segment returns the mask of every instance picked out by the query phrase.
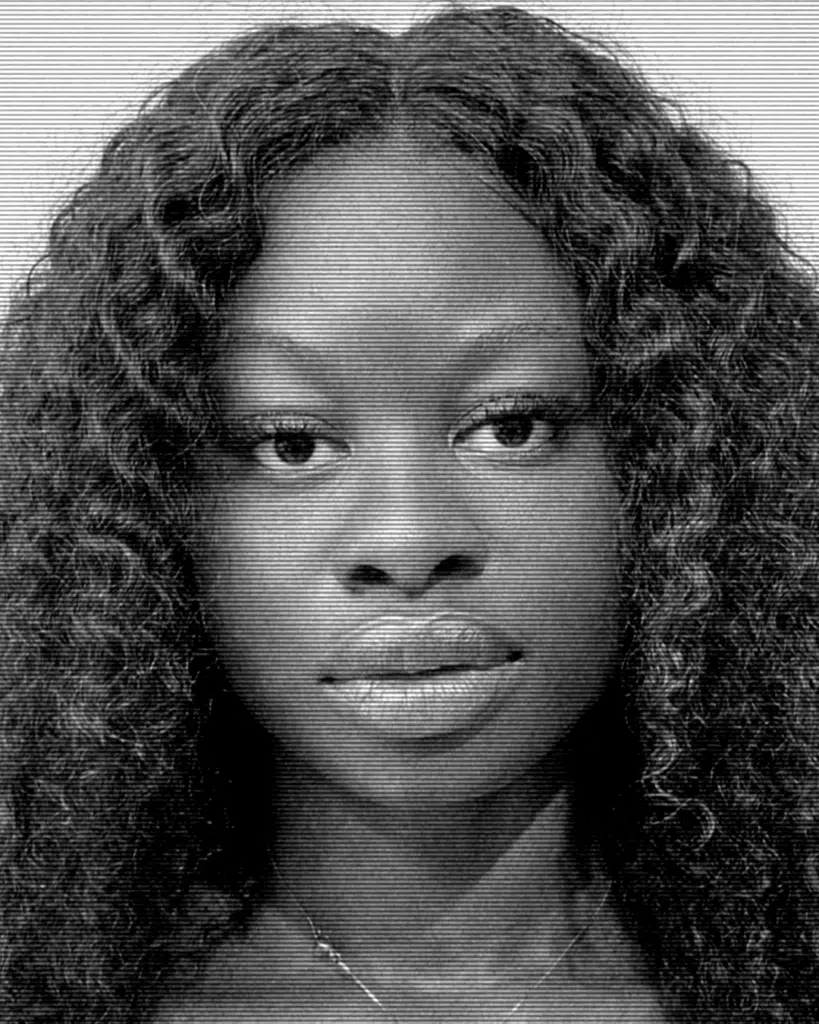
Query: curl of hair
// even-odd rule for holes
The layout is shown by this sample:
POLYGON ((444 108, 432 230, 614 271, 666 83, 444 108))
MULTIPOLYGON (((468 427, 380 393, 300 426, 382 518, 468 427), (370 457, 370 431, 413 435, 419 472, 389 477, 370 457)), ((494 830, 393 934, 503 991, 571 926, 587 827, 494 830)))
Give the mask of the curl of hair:
POLYGON ((197 528, 192 459, 212 420, 206 374, 220 343, 222 303, 261 251, 267 189, 324 150, 401 129, 469 154, 508 185, 574 276, 583 297, 599 405, 622 494, 623 589, 628 624, 618 698, 627 722, 615 811, 606 817, 605 849, 620 899, 671 1019, 809 1022, 819 1014, 819 715, 817 309, 814 282, 781 242, 773 212, 744 171, 609 53, 543 19, 507 7, 478 11, 451 6, 398 38, 350 24, 264 26, 205 57, 154 96, 106 148, 97 175, 76 193, 53 225, 48 256, 14 302, 5 325, 0 406, 0 596, 0 1011, 9 1023, 148 1020, 171 974, 230 930, 251 902, 259 864, 247 855, 234 774, 213 755, 214 708, 225 701, 194 588, 191 553, 197 528))

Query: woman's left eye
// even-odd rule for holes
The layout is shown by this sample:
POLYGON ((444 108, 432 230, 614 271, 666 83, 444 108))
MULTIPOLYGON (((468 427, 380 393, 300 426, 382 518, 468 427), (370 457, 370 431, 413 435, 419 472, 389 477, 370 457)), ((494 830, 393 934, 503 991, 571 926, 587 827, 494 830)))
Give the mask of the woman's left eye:
POLYGON ((454 444, 472 453, 503 459, 523 458, 546 453, 549 446, 558 442, 566 424, 566 415, 524 400, 516 400, 508 404, 486 407, 468 414, 466 425, 460 427, 454 435, 454 444))

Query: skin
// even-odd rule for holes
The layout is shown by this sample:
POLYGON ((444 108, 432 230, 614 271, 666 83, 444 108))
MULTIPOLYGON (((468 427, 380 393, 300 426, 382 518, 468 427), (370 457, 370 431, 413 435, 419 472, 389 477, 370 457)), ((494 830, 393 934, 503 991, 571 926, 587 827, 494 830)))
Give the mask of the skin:
MULTIPOLYGON (((215 440, 200 460, 206 524, 198 556, 201 591, 231 687, 274 739, 277 800, 273 851, 290 887, 358 972, 402 1021, 497 1020, 504 1016, 593 914, 605 887, 595 873, 582 884, 570 838, 571 789, 566 757, 576 728, 614 670, 620 633, 616 541, 618 494, 590 403, 590 364, 581 333, 581 303, 571 280, 533 228, 489 177, 460 156, 429 151, 400 136, 326 154, 270 195, 267 244, 231 301, 229 338, 212 375, 221 413, 231 424, 259 414, 311 417, 327 435, 301 465, 283 463, 274 435, 255 443, 215 440), (383 736, 331 701, 318 677, 340 635, 380 614, 449 610, 471 614, 515 637, 523 655, 513 691, 472 729, 413 741, 383 736), (476 425, 463 419, 471 409, 524 392, 558 397, 578 412, 561 434, 538 416, 476 425)), ((249 931, 215 958, 199 1003, 242 1020, 294 1013, 298 1019, 387 1019, 348 982, 310 956, 310 930, 291 894, 273 886, 249 931)), ((648 1020, 636 960, 610 908, 600 911, 592 932, 514 1018, 550 1012, 574 1020, 611 1019, 609 1012, 648 1020)))

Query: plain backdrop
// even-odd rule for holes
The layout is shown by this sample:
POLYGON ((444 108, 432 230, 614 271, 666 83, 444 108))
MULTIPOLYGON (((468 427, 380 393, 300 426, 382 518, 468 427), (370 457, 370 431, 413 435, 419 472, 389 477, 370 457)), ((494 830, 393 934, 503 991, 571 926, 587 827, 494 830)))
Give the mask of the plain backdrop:
MULTIPOLYGON (((49 223, 62 202, 93 170, 107 136, 134 114, 149 91, 219 42, 262 21, 354 19, 398 31, 441 5, 397 0, 382 2, 246 2, 242 0, 143 2, 16 2, 5 0, 0 7, 0 312, 4 308, 12 281, 19 281, 45 249, 49 223)), ((785 234, 793 248, 819 267, 819 115, 819 3, 813 0, 798 2, 622 2, 529 2, 519 4, 616 45, 624 60, 638 64, 661 91, 681 101, 692 118, 746 161, 783 211, 785 234)))

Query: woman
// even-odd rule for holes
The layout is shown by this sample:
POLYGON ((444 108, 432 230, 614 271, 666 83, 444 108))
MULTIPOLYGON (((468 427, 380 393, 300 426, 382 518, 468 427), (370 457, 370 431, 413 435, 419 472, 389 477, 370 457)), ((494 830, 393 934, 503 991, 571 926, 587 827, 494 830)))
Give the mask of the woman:
POLYGON ((773 213, 739 168, 607 55, 548 21, 507 7, 477 12, 452 7, 397 39, 353 25, 266 27, 213 53, 169 85, 108 146, 100 169, 54 224, 49 258, 10 311, 3 369, 3 727, 6 805, 2 864, 3 1008, 10 1021, 810 1020, 819 1005, 816 947, 816 300, 811 278, 777 238, 773 213))

